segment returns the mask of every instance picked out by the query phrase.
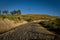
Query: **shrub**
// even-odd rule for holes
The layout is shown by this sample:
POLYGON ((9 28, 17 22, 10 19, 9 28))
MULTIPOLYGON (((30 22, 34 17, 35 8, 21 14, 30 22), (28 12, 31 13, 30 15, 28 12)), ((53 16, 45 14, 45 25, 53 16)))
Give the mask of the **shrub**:
POLYGON ((38 24, 42 24, 41 25, 49 30, 53 31, 57 33, 59 33, 60 31, 60 18, 56 18, 55 20, 49 21, 42 21, 38 24))
POLYGON ((30 18, 26 18, 28 19, 24 19, 29 22, 34 21, 30 18))

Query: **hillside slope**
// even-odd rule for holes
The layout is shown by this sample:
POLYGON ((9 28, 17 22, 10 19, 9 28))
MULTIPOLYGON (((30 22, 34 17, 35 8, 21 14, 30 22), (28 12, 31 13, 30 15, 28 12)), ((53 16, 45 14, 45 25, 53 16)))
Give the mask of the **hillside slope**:
POLYGON ((28 14, 22 15, 24 14, 20 15, 12 15, 8 14, 10 15, 0 15, 0 33, 5 32, 7 30, 9 30, 19 25, 29 22, 37 20, 45 20, 45 21, 49 20, 53 20, 57 18, 58 17, 48 15, 36 14, 28 14), (21 24, 20 20, 21 21, 24 20, 21 24))
POLYGON ((22 15, 22 16, 25 20, 30 18, 32 20, 53 20, 57 18, 57 16, 46 15, 42 14, 24 14, 26 15, 22 15))
POLYGON ((24 21, 21 23, 22 22, 17 22, 13 20, 5 19, 4 20, 0 19, 0 33, 2 33, 12 29, 20 25, 27 23, 28 22, 24 21))

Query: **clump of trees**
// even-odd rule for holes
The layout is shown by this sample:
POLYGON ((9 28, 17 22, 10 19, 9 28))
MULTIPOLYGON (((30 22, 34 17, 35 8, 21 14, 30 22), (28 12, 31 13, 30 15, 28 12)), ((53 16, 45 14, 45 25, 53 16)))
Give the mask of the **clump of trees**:
POLYGON ((13 16, 15 14, 16 15, 20 15, 21 14, 21 10, 14 10, 10 12, 13 16))
POLYGON ((9 12, 8 10, 3 10, 1 11, 0 9, 0 18, 5 19, 6 18, 14 20, 21 20, 21 10, 13 10, 9 12))
POLYGON ((13 20, 17 20, 15 21, 19 20, 17 21, 21 20, 19 21, 26 20, 26 21, 31 22, 32 20, 31 16, 30 18, 28 14, 28 19, 26 16, 25 20, 22 15, 21 14, 21 10, 13 10, 9 12, 10 11, 6 10, 1 11, 0 9, 0 18, 4 18, 3 19, 7 18, 13 20))
POLYGON ((1 11, 0 9, 0 14, 6 14, 6 15, 10 13, 10 14, 15 15, 20 15, 21 14, 21 10, 14 10, 10 12, 7 10, 5 10, 1 11))
POLYGON ((8 10, 3 10, 2 13, 4 14, 8 14, 8 10))

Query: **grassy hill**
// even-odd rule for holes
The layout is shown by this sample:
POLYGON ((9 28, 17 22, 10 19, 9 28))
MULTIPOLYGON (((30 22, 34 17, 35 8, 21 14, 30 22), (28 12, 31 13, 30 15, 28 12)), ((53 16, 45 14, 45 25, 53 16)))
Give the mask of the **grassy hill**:
POLYGON ((24 20, 29 20, 27 19, 36 20, 42 20, 40 19, 45 20, 52 20, 58 17, 49 15, 37 14, 24 14, 26 15, 23 14, 21 15, 0 15, 0 18, 4 18, 2 19, 7 18, 13 20, 20 20, 19 17, 24 20))
POLYGON ((23 19, 29 19, 29 18, 33 20, 52 20, 58 17, 49 15, 37 14, 28 14, 26 15, 22 15, 23 19))
POLYGON ((17 25, 19 24, 20 26, 20 23, 25 22, 23 21, 31 22, 35 20, 49 20, 50 21, 55 19, 59 17, 48 15, 36 14, 27 14, 17 15, 13 15, 9 14, 5 15, 0 14, 0 32, 5 32, 3 31, 9 30, 13 28, 17 25))

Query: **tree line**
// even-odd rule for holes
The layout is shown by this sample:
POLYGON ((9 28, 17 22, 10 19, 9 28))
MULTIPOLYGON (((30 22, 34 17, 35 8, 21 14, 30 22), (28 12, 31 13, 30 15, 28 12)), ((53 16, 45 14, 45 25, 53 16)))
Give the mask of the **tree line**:
POLYGON ((0 14, 9 14, 9 13, 13 15, 15 14, 15 15, 19 14, 17 15, 21 14, 21 10, 13 10, 10 12, 7 10, 5 10, 1 11, 0 9, 0 14))

